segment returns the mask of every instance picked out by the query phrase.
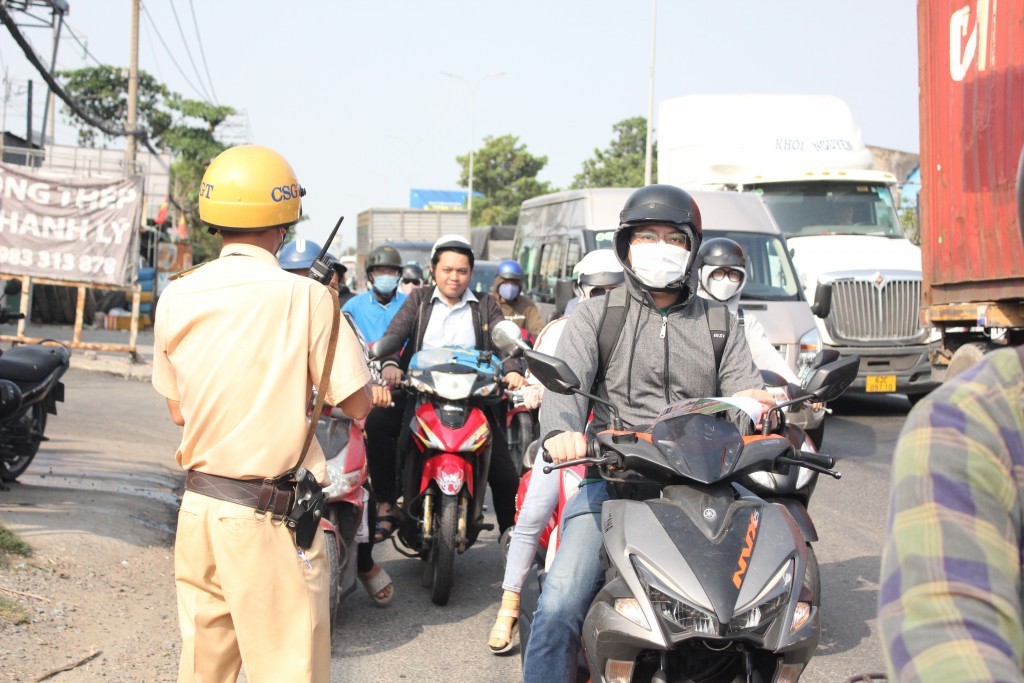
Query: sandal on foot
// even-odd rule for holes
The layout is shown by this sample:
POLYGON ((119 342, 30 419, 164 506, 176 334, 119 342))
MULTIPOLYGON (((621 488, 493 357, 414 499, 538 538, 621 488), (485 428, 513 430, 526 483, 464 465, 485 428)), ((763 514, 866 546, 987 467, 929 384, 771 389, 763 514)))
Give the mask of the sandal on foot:
POLYGON ((380 543, 390 538, 397 529, 400 522, 401 518, 392 514, 387 514, 383 515, 378 515, 375 531, 374 543, 380 543), (390 527, 383 527, 381 523, 386 523, 390 527))
POLYGON ((504 654, 513 648, 513 641, 519 628, 518 594, 515 599, 503 598, 495 623, 489 635, 488 647, 493 654, 504 654), (511 622, 505 621, 511 618, 511 622))
POLYGON ((371 577, 359 577, 360 581, 373 601, 379 606, 383 607, 389 604, 394 596, 394 587, 392 579, 385 570, 381 567, 377 573, 371 577), (392 590, 385 597, 381 597, 380 593, 389 586, 392 590))

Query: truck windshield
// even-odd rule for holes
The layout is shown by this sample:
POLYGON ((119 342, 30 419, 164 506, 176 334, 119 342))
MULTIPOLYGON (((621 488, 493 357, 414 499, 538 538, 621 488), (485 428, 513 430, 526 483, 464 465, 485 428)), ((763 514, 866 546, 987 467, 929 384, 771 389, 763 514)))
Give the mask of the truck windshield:
POLYGON ((798 300, 799 285, 788 253, 782 240, 777 235, 736 231, 704 230, 703 241, 717 237, 725 237, 736 241, 743 248, 747 262, 747 280, 742 293, 742 300, 798 300))
POLYGON ((904 238, 890 191, 886 185, 850 182, 826 182, 816 181, 803 183, 772 183, 747 188, 761 196, 779 226, 787 237, 796 237, 839 234, 865 235, 898 238, 904 238))

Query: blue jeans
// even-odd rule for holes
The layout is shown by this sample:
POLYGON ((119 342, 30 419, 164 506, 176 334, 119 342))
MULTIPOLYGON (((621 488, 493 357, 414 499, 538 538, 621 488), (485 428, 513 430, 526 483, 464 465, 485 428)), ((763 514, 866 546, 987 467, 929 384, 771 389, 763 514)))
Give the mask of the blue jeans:
POLYGON ((563 513, 559 547, 553 564, 545 579, 525 655, 523 683, 572 683, 576 677, 581 627, 590 604, 603 584, 605 576, 599 560, 602 538, 600 515, 602 503, 609 498, 605 481, 589 483, 569 501, 563 513))

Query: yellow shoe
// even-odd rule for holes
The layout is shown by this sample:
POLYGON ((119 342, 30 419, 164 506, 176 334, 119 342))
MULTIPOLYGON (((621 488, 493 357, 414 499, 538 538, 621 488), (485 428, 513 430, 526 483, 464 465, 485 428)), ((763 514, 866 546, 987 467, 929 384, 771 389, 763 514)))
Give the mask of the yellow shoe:
POLYGON ((489 635, 488 646, 493 654, 504 654, 512 649, 514 639, 519 627, 519 609, 520 597, 518 593, 511 591, 504 591, 501 603, 495 623, 489 635))

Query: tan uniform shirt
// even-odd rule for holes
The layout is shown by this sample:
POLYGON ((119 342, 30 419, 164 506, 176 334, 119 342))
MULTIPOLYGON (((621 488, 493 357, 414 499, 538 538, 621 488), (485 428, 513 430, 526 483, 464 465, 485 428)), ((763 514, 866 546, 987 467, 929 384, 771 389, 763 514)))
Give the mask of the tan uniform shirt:
MULTIPOLYGON (((155 323, 153 386, 167 398, 180 402, 185 425, 176 458, 181 467, 239 479, 274 477, 294 466, 304 444, 311 387, 320 379, 328 347, 334 311, 329 291, 317 282, 283 271, 274 256, 259 247, 243 244, 225 245, 219 258, 171 283, 160 298, 155 323)), ((370 379, 365 361, 351 327, 342 323, 325 403, 334 406, 364 386, 370 379)), ((314 437, 303 464, 323 483, 327 483, 324 455, 314 437)))

